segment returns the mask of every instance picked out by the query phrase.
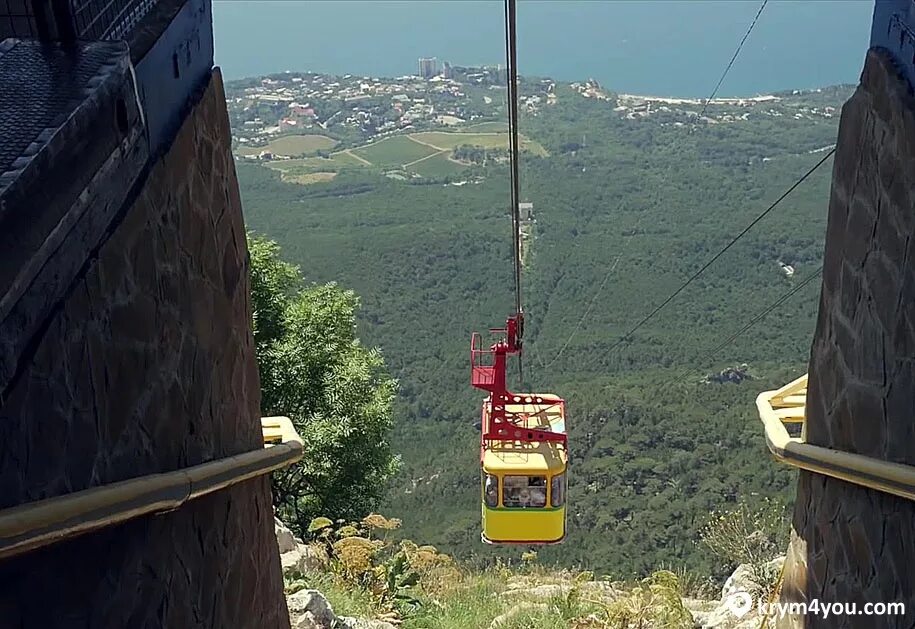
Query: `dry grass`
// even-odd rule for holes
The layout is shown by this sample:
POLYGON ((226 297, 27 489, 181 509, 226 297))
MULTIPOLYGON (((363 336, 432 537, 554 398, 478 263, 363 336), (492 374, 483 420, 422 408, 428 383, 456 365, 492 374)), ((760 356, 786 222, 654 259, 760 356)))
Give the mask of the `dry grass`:
POLYGON ((285 181, 302 185, 308 185, 326 182, 333 180, 338 173, 334 172, 295 173, 283 172, 282 179, 285 181))
POLYGON ((337 141, 329 137, 321 135, 289 135, 276 138, 263 147, 247 147, 239 148, 237 152, 242 155, 256 155, 266 150, 278 155, 290 157, 296 157, 314 153, 319 150, 327 150, 336 146, 337 141))

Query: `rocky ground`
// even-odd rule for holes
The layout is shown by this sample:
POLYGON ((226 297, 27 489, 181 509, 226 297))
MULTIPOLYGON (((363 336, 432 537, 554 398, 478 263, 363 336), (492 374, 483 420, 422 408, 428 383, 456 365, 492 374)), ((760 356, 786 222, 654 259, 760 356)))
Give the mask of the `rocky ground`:
MULTIPOLYGON (((506 579, 504 591, 499 594, 509 609, 491 620, 490 629, 510 629, 532 612, 546 609, 557 599, 565 599, 574 588, 584 598, 609 604, 631 595, 624 583, 589 580, 573 580, 561 576, 554 579, 527 575, 517 575, 506 579)), ((767 588, 759 583, 754 571, 748 565, 740 565, 724 585, 718 600, 682 599, 683 606, 690 614, 697 629, 757 629, 763 621, 758 612, 758 605, 752 603, 740 618, 734 611, 734 596, 744 591, 758 599, 767 588)), ((366 619, 335 615, 331 604, 320 591, 312 589, 303 589, 287 596, 287 604, 293 629, 397 629, 398 619, 366 619)), ((308 574, 326 570, 326 560, 319 551, 298 540, 284 524, 277 519, 275 529, 284 575, 288 579, 297 574, 308 574)), ((777 574, 784 560, 781 556, 766 566, 764 572, 769 575, 777 574)), ((578 623, 575 627, 607 627, 606 623, 594 616, 592 625, 578 623)))
MULTIPOLYGON (((331 605, 320 591, 310 589, 303 589, 287 596, 287 606, 293 629, 396 629, 394 624, 376 619, 361 619, 336 615, 331 605)), ((275 530, 284 576, 289 577, 296 573, 307 574, 325 569, 325 560, 320 554, 297 538, 293 534, 281 521, 275 520, 275 530)))
MULTIPOLYGON (((718 600, 701 600, 684 598, 683 603, 692 614, 697 628, 708 629, 755 629, 774 626, 773 617, 768 618, 765 626, 759 611, 758 599, 762 599, 766 602, 766 595, 770 588, 758 583, 759 579, 749 565, 740 565, 725 582, 718 600), (741 591, 752 595, 752 603, 747 603, 749 599, 744 600, 732 598, 741 596, 741 591), (735 613, 734 608, 739 608, 743 604, 749 604, 749 609, 740 616, 742 609, 735 613)), ((786 557, 781 556, 768 563, 762 571, 766 574, 772 576, 779 574, 786 557)))
POLYGON ((293 629, 395 629, 395 625, 385 621, 376 619, 362 619, 335 615, 331 605, 323 595, 316 590, 306 589, 295 593, 287 597, 287 604, 293 629))

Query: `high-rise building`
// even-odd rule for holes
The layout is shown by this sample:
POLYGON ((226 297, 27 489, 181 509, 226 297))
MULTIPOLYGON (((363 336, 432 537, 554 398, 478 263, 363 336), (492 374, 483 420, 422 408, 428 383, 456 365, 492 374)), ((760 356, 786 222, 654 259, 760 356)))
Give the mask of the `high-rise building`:
POLYGON ((433 57, 434 58, 419 58, 419 73, 420 77, 428 79, 436 75, 438 63, 437 58, 433 57))
POLYGON ((453 79, 453 70, 449 62, 445 61, 443 63, 442 76, 447 79, 453 79))

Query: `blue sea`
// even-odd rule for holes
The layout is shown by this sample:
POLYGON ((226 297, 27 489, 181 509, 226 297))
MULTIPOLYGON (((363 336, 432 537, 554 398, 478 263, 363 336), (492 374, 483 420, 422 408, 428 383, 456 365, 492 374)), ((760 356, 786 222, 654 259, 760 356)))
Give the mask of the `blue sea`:
MULTIPOLYGON (((459 65, 504 63, 503 3, 499 0, 326 1, 216 0, 214 4, 216 59, 228 79, 286 71, 310 71, 377 76, 398 76, 417 72, 418 57, 433 57, 459 65)), ((518 39, 519 73, 565 80, 594 78, 611 90, 642 94, 702 97, 711 92, 761 4, 756 1, 645 0, 635 1, 518 0, 518 39)), ((720 91, 720 96, 744 96, 779 90, 857 82, 868 43, 874 0, 824 0, 802 1, 770 0, 720 91)))

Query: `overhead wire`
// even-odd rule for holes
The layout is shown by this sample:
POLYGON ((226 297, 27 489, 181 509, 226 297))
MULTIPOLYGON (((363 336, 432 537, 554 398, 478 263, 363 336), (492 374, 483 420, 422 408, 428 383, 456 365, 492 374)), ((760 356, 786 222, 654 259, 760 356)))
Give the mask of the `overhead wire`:
POLYGON ((735 51, 718 81, 710 96, 706 101, 703 108, 700 113, 698 118, 701 119, 706 112, 710 103, 715 97, 728 74, 735 62, 743 46, 754 29, 763 11, 767 4, 768 0, 763 0, 756 14, 743 37, 740 41, 735 51))
MULTIPOLYGON (((738 338, 801 290, 813 280, 821 275, 823 270, 821 265, 817 270, 806 276, 804 280, 785 293, 759 313, 746 324, 723 341, 714 348, 703 353, 696 363, 700 365, 717 355, 720 351, 732 343, 738 338)), ((687 369, 683 373, 677 380, 685 378, 687 374, 693 371, 693 369, 687 369)))
MULTIPOLYGON (((626 237, 607 273, 605 273, 600 283, 591 298, 587 307, 570 334, 553 358, 547 363, 540 362, 540 366, 544 369, 548 369, 561 357, 576 335, 578 331, 591 312, 598 298, 601 294, 609 278, 613 275, 623 256, 627 251, 630 242, 639 229, 645 213, 640 213, 635 223, 626 237)), ((616 210, 622 209, 622 201, 616 210)))
MULTIPOLYGON (((701 365, 718 354, 723 349, 733 342, 800 291, 816 278, 821 276, 824 267, 820 266, 817 270, 806 276, 804 280, 790 290, 783 294, 747 323, 715 347, 703 353, 701 358, 695 363, 701 365)), ((684 370, 673 380, 676 382, 684 380, 689 374, 696 370, 692 367, 684 370)), ((566 397, 566 402, 568 406, 575 395, 573 394, 566 397)))
POLYGON ((837 149, 833 148, 819 161, 802 176, 739 233, 734 237, 719 251, 666 298, 633 326, 614 343, 607 351, 611 351, 623 344, 635 332, 652 319, 676 298, 682 291, 703 274, 706 270, 774 209, 834 154, 837 149))
MULTIPOLYGON (((810 172, 808 172, 761 215, 757 218, 721 251, 709 261, 671 295, 610 347, 610 351, 621 345, 628 337, 646 323, 668 304, 684 289, 700 275, 751 228, 768 213, 801 182, 809 176, 810 172)), ((768 0, 762 0, 758 10, 745 33, 739 42, 732 56, 718 80, 710 95, 706 100, 698 117, 701 120, 729 73, 750 35, 754 29, 761 15, 767 4, 768 0)), ((811 170, 815 170, 829 157, 830 153, 811 170)))
MULTIPOLYGON (((704 116, 709 106, 716 96, 722 84, 732 68, 742 49, 756 25, 761 15, 767 4, 768 0, 762 0, 762 1, 756 13, 747 30, 739 42, 733 54, 722 73, 710 95, 705 101, 703 107, 698 116, 699 121, 704 116)), ((605 275, 597 291, 591 300, 585 314, 578 322, 570 335, 557 353, 549 363, 545 364, 538 358, 541 367, 547 368, 557 361, 574 338, 596 301, 597 296, 601 293, 606 282, 615 269, 621 258, 623 250, 619 254, 611 267, 611 271, 605 275)), ((611 350, 620 345, 625 338, 625 336, 610 348, 611 350)), ((700 274, 718 257, 716 256, 702 269, 700 269, 700 274)), ((644 324, 646 319, 635 327, 628 334, 632 333, 644 324)), ((631 239, 632 233, 625 243, 628 246, 628 240, 631 239)), ((686 283, 688 284, 696 278, 692 278, 686 283)), ((657 313, 653 313, 647 318, 649 319, 657 313)), ((685 288, 684 284, 677 292, 685 288)), ((506 11, 508 11, 508 6, 506 3, 506 11)), ((747 228, 748 230, 756 221, 747 228)), ((675 293, 670 299, 676 296, 675 293)), ((641 221, 641 215, 638 220, 641 221)), ((759 217, 757 221, 763 218, 759 217)))
POLYGON ((520 210, 519 201, 520 193, 519 170, 518 106, 517 83, 516 9, 516 0, 506 0, 505 7, 507 72, 510 154, 511 204, 513 240, 514 273, 515 291, 515 310, 517 315, 522 312, 520 210))
MULTIPOLYGON (((511 206, 515 296, 515 315, 518 319, 518 343, 522 342, 524 322, 523 317, 521 281, 522 273, 521 244, 519 149, 518 93, 516 11, 516 0, 505 0, 505 25, 507 68, 507 99, 509 119, 511 206)), ((523 352, 519 350, 518 357, 519 380, 524 383, 523 352)))

